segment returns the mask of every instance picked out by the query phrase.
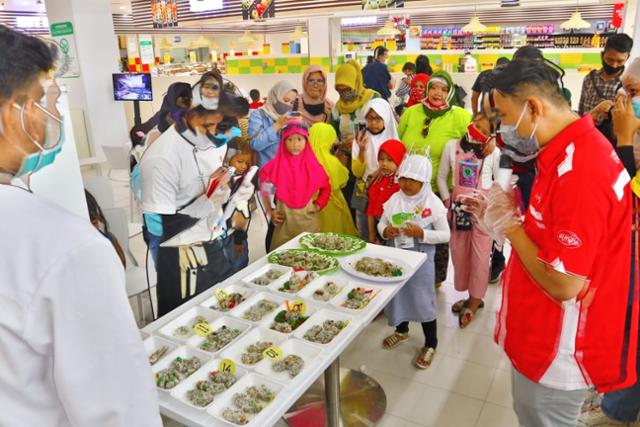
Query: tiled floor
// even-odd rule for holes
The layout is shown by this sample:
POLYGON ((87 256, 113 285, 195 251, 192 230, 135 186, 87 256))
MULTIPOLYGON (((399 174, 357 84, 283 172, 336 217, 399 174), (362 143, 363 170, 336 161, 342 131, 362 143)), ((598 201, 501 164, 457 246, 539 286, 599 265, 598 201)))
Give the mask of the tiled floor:
MULTIPOLYGON (((379 425, 383 427, 461 427, 465 426, 488 427, 517 427, 518 423, 511 407, 511 401, 509 364, 502 352, 492 341, 492 332, 495 321, 495 313, 499 305, 500 291, 499 286, 490 286, 485 302, 487 307, 479 311, 472 324, 464 330, 459 330, 457 318, 451 312, 451 304, 464 296, 453 289, 451 267, 449 277, 438 292, 439 313, 438 322, 439 346, 433 365, 423 372, 414 367, 412 361, 422 341, 422 332, 418 325, 412 325, 410 341, 393 350, 385 351, 380 346, 382 340, 391 330, 384 319, 376 320, 355 340, 342 357, 343 366, 364 371, 378 381, 386 391, 388 404, 387 413, 379 425)), ((264 256, 264 237, 266 230, 265 219, 258 214, 252 221, 249 235, 251 260, 264 256)), ((114 182, 115 200, 117 205, 128 209, 129 199, 126 183, 114 182)), ((131 249, 137 259, 143 261, 146 247, 140 236, 131 240, 131 249)), ((174 427, 177 423, 167 420, 165 425, 174 427)))

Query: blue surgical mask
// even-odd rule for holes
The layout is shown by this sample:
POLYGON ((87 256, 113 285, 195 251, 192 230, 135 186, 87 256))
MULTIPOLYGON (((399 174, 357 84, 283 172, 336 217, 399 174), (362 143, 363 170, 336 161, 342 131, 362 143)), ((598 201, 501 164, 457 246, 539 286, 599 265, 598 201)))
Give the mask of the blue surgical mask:
POLYGON ((61 151, 64 140, 64 125, 62 117, 57 117, 39 104, 34 105, 46 114, 47 117, 45 127, 45 137, 43 141, 39 142, 26 131, 25 126, 24 108, 16 104, 13 106, 21 111, 21 126, 23 131, 29 138, 33 144, 37 146, 38 151, 27 155, 23 160, 20 169, 15 173, 15 177, 20 177, 33 174, 54 163, 57 156, 61 151))
POLYGON ((514 160, 520 162, 526 162, 535 158, 539 155, 540 148, 539 144, 535 134, 539 123, 535 124, 530 136, 528 137, 521 137, 518 133, 518 129, 523 119, 527 109, 528 105, 526 103, 516 124, 514 125, 509 125, 501 124, 498 132, 500 133, 505 146, 505 152, 514 160))
POLYGON ((216 134, 212 139, 211 134, 207 133, 209 137, 213 143, 217 148, 221 147, 225 145, 232 139, 237 137, 241 137, 242 135, 240 128, 236 127, 232 127, 229 131, 223 134, 216 134))
POLYGON ((632 104, 635 114, 636 118, 640 118, 640 96, 636 96, 632 98, 632 104))

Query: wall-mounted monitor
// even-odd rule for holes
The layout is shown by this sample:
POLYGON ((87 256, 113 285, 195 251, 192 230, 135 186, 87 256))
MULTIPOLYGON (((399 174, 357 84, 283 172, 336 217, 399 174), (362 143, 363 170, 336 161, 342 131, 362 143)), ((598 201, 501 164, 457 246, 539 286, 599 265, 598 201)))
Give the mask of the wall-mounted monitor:
POLYGON ((153 96, 151 79, 151 75, 146 73, 117 73, 113 75, 113 85, 114 99, 117 101, 153 101, 153 96))

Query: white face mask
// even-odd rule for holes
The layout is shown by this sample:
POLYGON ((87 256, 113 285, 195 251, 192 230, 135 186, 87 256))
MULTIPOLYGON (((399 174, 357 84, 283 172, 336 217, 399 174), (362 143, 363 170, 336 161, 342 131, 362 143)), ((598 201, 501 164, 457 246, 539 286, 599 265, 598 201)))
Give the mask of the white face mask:
POLYGON ((210 110, 217 110, 219 106, 219 98, 211 98, 203 97, 202 100, 202 105, 205 109, 210 110))
POLYGON ((196 133, 189 129, 186 129, 182 134, 186 139, 194 145, 197 149, 202 150, 207 150, 213 148, 214 146, 207 134, 202 133, 196 129, 196 133))

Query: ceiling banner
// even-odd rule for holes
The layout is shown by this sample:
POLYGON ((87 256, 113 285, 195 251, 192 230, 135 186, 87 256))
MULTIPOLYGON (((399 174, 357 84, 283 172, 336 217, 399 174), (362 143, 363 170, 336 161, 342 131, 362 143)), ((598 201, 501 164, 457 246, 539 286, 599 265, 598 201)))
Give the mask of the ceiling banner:
POLYGON ((404 0, 362 0, 362 8, 365 10, 377 9, 388 8, 404 8, 404 0))
POLYGON ((244 20, 249 20, 262 21, 266 19, 275 17, 275 0, 242 0, 242 12, 244 20))
POLYGON ((177 0, 151 0, 152 17, 153 27, 156 28, 169 28, 178 26, 177 9, 177 0))

